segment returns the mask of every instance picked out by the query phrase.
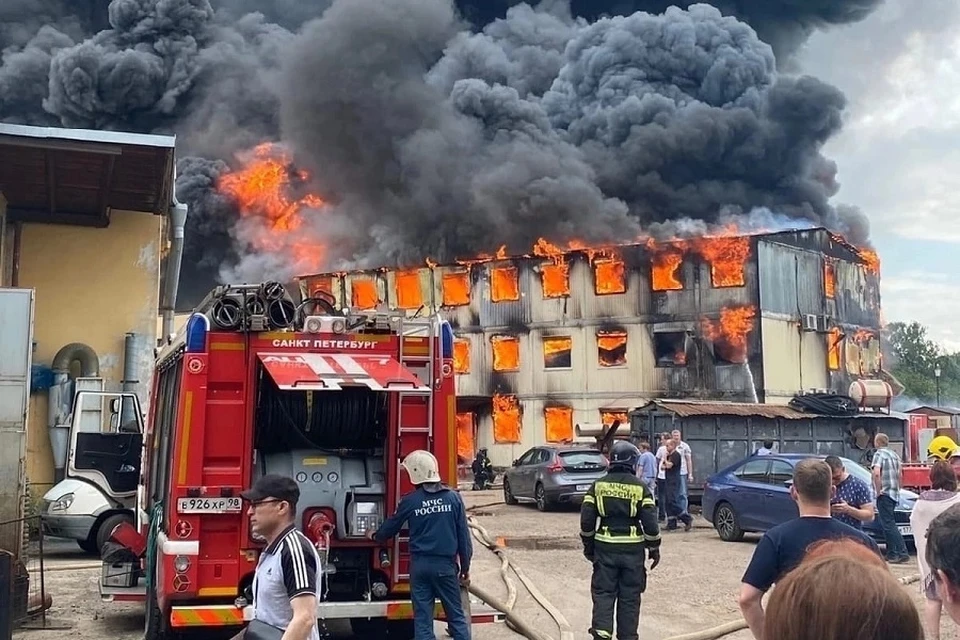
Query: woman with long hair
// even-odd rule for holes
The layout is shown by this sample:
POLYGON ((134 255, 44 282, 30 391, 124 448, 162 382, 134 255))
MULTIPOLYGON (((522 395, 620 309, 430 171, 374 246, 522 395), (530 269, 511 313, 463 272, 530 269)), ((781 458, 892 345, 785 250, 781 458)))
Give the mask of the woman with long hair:
POLYGON ((831 541, 814 546, 798 567, 782 579, 771 593, 765 618, 763 639, 771 640, 925 640, 918 611, 906 591, 893 576, 882 560, 863 545, 850 541, 831 541))
POLYGON ((940 640, 940 622, 942 610, 942 603, 937 592, 935 577, 926 560, 927 533, 931 523, 939 514, 960 502, 958 491, 958 480, 952 464, 945 460, 938 460, 932 466, 930 471, 931 489, 921 493, 914 506, 910 520, 917 551, 917 556, 921 577, 921 591, 925 595, 924 618, 929 640, 940 640))

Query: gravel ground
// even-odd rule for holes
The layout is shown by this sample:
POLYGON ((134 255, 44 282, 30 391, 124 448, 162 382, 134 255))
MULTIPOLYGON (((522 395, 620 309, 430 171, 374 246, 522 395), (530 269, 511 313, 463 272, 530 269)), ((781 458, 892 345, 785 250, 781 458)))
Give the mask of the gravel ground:
MULTIPOLYGON (((714 626, 739 618, 735 599, 743 571, 753 551, 757 538, 749 536, 743 543, 723 543, 705 521, 698 519, 692 532, 665 533, 660 567, 649 574, 641 614, 641 637, 645 640, 663 640, 673 636, 714 626)), ((491 536, 505 539, 508 556, 572 624, 577 638, 585 638, 590 618, 590 566, 580 552, 577 512, 573 509, 543 514, 528 505, 508 506, 500 504, 475 508, 476 520, 491 536)), ((98 569, 48 572, 46 589, 54 596, 46 630, 20 630, 14 636, 26 640, 60 640, 66 632, 77 640, 109 639, 136 640, 142 637, 142 605, 101 602, 97 594, 98 569)), ((499 575, 499 559, 477 543, 472 576, 475 583, 497 597, 506 598, 506 590, 499 575)), ((520 616, 555 639, 560 637, 556 625, 511 573, 519 593, 515 609, 520 616)), ((71 542, 56 545, 46 559, 49 568, 91 561, 76 551, 71 542)), ((476 626, 473 636, 476 640, 506 640, 520 637, 501 624, 476 626)), ((467 505, 483 505, 499 500, 499 492, 466 492, 467 505)), ((891 567, 897 577, 917 573, 915 564, 891 567)), ((338 640, 352 637, 346 627, 331 625, 330 630, 338 640)), ((728 635, 727 640, 750 640, 749 632, 728 635)), ((922 600, 915 584, 906 587, 919 604, 922 600)), ((437 638, 444 638, 443 627, 437 624, 437 638)))

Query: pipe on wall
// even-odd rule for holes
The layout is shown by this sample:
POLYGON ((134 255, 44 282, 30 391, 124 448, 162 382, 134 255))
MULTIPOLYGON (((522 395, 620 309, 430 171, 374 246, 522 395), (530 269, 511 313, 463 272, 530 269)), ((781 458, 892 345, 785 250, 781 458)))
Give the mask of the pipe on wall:
MULTIPOLYGON (((143 336, 132 332, 125 333, 122 390, 125 393, 138 394, 140 382, 137 369, 138 354, 144 353, 143 336)), ((121 425, 127 425, 135 422, 136 416, 134 404, 123 399, 121 413, 121 425)))
POLYGON ((48 430, 54 459, 55 481, 60 481, 64 475, 70 426, 66 422, 70 412, 73 400, 72 385, 70 378, 70 368, 74 361, 79 363, 81 377, 98 377, 100 372, 99 358, 92 348, 82 343, 70 343, 61 348, 54 357, 51 367, 53 371, 53 383, 48 392, 48 430))
POLYGON ((13 222, 13 244, 12 253, 11 276, 11 287, 15 288, 19 286, 19 279, 21 252, 22 236, 22 222, 13 222))
POLYGON ((177 202, 175 195, 170 209, 171 241, 170 251, 167 257, 164 286, 161 299, 162 325, 161 339, 165 339, 173 332, 176 303, 183 254, 185 225, 188 213, 187 205, 177 202))

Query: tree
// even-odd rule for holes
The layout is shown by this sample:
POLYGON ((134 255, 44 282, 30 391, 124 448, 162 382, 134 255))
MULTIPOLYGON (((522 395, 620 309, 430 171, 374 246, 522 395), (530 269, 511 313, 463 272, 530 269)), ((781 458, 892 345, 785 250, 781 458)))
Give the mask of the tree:
POLYGON ((938 366, 941 372, 939 383, 941 405, 954 404, 960 396, 960 353, 947 353, 928 337, 927 328, 918 322, 905 323, 895 322, 886 326, 886 356, 890 364, 890 371, 905 388, 902 395, 926 402, 935 402, 937 394, 937 382, 935 371, 938 366))

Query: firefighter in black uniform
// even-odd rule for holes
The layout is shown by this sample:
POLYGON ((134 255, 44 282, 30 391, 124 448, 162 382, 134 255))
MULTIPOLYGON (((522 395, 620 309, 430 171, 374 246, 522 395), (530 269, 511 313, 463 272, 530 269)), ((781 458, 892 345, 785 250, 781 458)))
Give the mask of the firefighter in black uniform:
POLYGON ((618 441, 613 444, 609 453, 610 466, 607 475, 594 482, 584 498, 581 509, 581 533, 585 557, 593 563, 591 588, 593 611, 590 632, 594 640, 609 640, 613 638, 615 606, 618 640, 638 640, 641 595, 646 587, 645 559, 649 555, 651 570, 660 562, 660 536, 657 511, 653 496, 635 475, 634 467, 640 453, 636 446, 626 441, 618 441))

